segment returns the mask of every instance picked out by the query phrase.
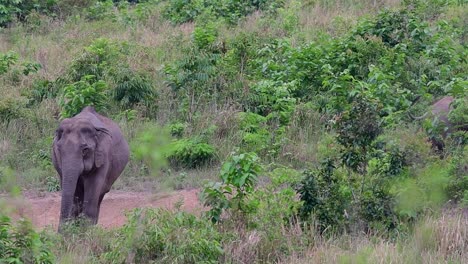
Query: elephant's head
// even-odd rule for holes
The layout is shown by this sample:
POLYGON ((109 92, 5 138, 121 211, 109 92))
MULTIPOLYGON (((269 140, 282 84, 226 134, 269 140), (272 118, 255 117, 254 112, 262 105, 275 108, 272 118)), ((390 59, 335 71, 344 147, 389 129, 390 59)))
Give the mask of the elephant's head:
POLYGON ((91 112, 83 111, 77 116, 63 120, 56 132, 53 145, 53 158, 57 168, 61 177, 62 199, 61 207, 60 226, 65 221, 72 217, 73 201, 78 180, 81 175, 85 176, 89 173, 100 168, 106 163, 111 137, 109 132, 101 121, 91 112))

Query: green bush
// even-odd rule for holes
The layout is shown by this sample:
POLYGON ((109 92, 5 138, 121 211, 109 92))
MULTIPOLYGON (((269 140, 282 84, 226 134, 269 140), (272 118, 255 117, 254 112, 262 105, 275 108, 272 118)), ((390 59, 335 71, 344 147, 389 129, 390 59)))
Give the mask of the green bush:
POLYGON ((158 126, 158 125, 151 123, 147 123, 140 129, 139 129, 134 139, 130 141, 131 152, 137 160, 143 161, 143 164, 139 165, 142 171, 146 171, 148 167, 152 176, 157 176, 160 172, 167 164, 167 154, 171 153, 172 147, 170 139, 170 133, 167 128, 158 126))
POLYGON ((28 105, 32 105, 40 103, 45 99, 56 98, 59 93, 58 84, 54 82, 49 81, 49 80, 40 79, 35 81, 34 82, 31 87, 31 90, 27 92, 27 96, 29 99, 28 105))
POLYGON ((247 200, 254 190, 255 185, 258 179, 258 175, 261 171, 263 167, 259 163, 259 159, 255 153, 244 153, 232 156, 223 164, 220 173, 220 177, 223 183, 211 182, 205 186, 201 195, 201 199, 205 206, 209 206, 211 207, 207 214, 208 218, 215 223, 221 220, 221 214, 228 209, 235 213, 239 212, 244 213, 249 213, 252 209, 247 200))
POLYGON ((1 53, 0 54, 0 75, 2 75, 6 73, 10 68, 13 65, 18 61, 18 55, 14 52, 11 51, 5 54, 1 53))
POLYGON ((143 75, 137 74, 127 70, 125 70, 118 73, 115 79, 116 84, 113 90, 114 96, 113 95, 114 100, 118 101, 120 105, 124 108, 131 108, 140 103, 146 105, 148 105, 152 103, 151 99, 153 99, 155 94, 153 87, 153 85, 149 79, 143 75))
POLYGON ((252 209, 240 219, 231 219, 233 222, 223 223, 222 227, 234 227, 232 240, 228 240, 225 247, 228 248, 234 244, 240 244, 242 252, 234 252, 236 258, 231 259, 230 252, 226 252, 227 260, 223 261, 226 263, 236 262, 273 263, 281 262, 284 258, 303 248, 307 242, 304 236, 297 233, 299 223, 297 217, 298 211, 302 203, 299 199, 293 187, 297 184, 301 177, 301 173, 293 169, 287 168, 277 168, 268 173, 268 182, 256 187, 254 192, 245 197, 248 204, 252 209), (249 247, 241 246, 250 242, 254 234, 258 242, 249 245, 249 247), (237 231, 239 226, 244 226, 248 236, 243 236, 242 232, 237 231))
POLYGON ((175 137, 180 138, 182 137, 185 131, 187 125, 182 123, 174 123, 169 125, 169 129, 171 134, 171 136, 175 137))
POLYGON ((59 103, 60 107, 62 108, 61 115, 62 118, 71 117, 79 113, 84 107, 89 106, 94 106, 97 111, 101 111, 105 108, 107 101, 106 97, 105 92, 107 88, 107 84, 102 80, 96 81, 95 76, 88 75, 85 76, 79 81, 72 84, 68 85, 64 88, 62 97, 59 103))
MULTIPOLYGON (((455 129, 463 129, 468 130, 468 96, 463 97, 455 99, 451 106, 453 107, 448 116, 449 121, 453 123, 455 125, 455 129)), ((468 85, 468 81, 467 83, 464 85, 468 85)))
POLYGON ((24 107, 24 103, 20 100, 8 97, 1 100, 0 101, 0 121, 4 121, 8 122, 15 119, 20 118, 25 116, 26 114, 24 107))
POLYGON ((342 160, 344 164, 356 170, 364 170, 366 159, 372 143, 382 131, 381 122, 378 113, 379 110, 377 105, 373 102, 361 97, 356 97, 350 109, 342 113, 336 125, 338 143, 344 147, 342 160))
POLYGON ((213 0, 170 0, 164 12, 164 16, 169 20, 170 20, 174 23, 183 23, 192 21, 205 12, 213 12, 215 16, 224 18, 231 23, 236 23, 241 18, 257 10, 273 11, 284 5, 284 0, 250 0, 246 1, 238 0, 223 0, 219 1, 213 0))
POLYGON ((84 76, 91 75, 95 76, 97 80, 102 80, 109 75, 113 76, 117 68, 116 66, 121 60, 123 52, 123 47, 117 43, 105 38, 99 38, 94 40, 92 44, 85 48, 85 50, 83 54, 73 61, 69 71, 69 77, 70 81, 80 81, 84 76))
POLYGON ((466 200, 466 196, 468 192, 468 146, 464 146, 460 153, 456 153, 452 158, 450 164, 450 177, 449 182, 447 188, 448 198, 452 199, 453 201, 458 202, 466 200))
POLYGON ((434 162, 416 171, 413 177, 408 177, 403 180, 400 180, 396 185, 396 189, 395 194, 398 202, 395 209, 403 219, 416 219, 418 215, 427 211, 432 211, 440 209, 447 200, 447 188, 450 182, 450 172, 449 167, 446 163, 438 162, 434 162))
POLYGON ((172 166, 181 167, 191 168, 195 168, 206 164, 211 161, 215 160, 216 156, 216 152, 214 147, 207 143, 200 142, 195 139, 179 139, 172 142, 169 153, 166 154, 169 161, 172 166))
POLYGON ((46 14, 53 14, 53 10, 55 6, 58 1, 54 0, 0 0, 0 27, 5 27, 16 18, 20 21, 24 21, 29 14, 35 11, 46 14))
POLYGON ((105 18, 113 18, 115 17, 114 10, 114 2, 111 0, 107 0, 103 1, 97 1, 86 9, 86 17, 91 20, 101 20, 105 18))
POLYGON ((166 210, 156 209, 136 209, 129 216, 128 221, 122 228, 118 230, 117 235, 109 244, 108 251, 101 256, 101 261, 108 263, 123 263, 127 262, 142 263, 156 262, 159 263, 218 263, 220 257, 223 253, 221 242, 222 237, 217 230, 210 222, 185 212, 171 212, 166 210))
POLYGON ((41 236, 41 234, 35 232, 31 224, 25 220, 19 220, 15 225, 11 223, 10 218, 0 213, 0 263, 36 263, 40 264, 55 263, 55 257, 52 251, 52 247, 51 243, 41 236))
POLYGON ((346 211, 349 207, 352 198, 351 187, 339 172, 335 170, 332 160, 327 160, 322 165, 320 169, 316 171, 305 171, 303 179, 297 188, 300 198, 303 203, 300 209, 300 215, 303 220, 316 220, 320 231, 340 231, 344 230, 349 222, 346 215, 346 211))

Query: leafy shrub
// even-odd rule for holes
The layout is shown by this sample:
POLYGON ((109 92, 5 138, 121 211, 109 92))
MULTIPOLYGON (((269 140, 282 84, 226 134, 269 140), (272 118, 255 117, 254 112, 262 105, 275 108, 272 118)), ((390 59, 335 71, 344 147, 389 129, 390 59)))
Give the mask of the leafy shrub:
POLYGON ((134 140, 130 142, 131 149, 131 153, 134 154, 136 159, 141 160, 145 163, 146 167, 151 169, 151 173, 156 176, 159 172, 161 168, 167 166, 167 153, 172 150, 170 143, 170 138, 169 131, 165 128, 151 123, 147 123, 138 132, 134 140))
POLYGON ((398 204, 397 203, 396 210, 400 216, 407 219, 415 219, 420 214, 427 210, 438 210, 447 200, 447 195, 446 190, 450 180, 448 166, 445 164, 439 162, 430 164, 423 168, 417 171, 413 177, 409 177, 404 180, 398 182, 396 195, 398 204))
POLYGON ((59 179, 55 176, 47 176, 46 179, 46 187, 48 192, 58 192, 60 189, 60 183, 59 179))
POLYGON ((187 57, 182 60, 177 61, 175 65, 167 65, 164 70, 168 78, 168 84, 174 91, 178 91, 182 89, 186 90, 198 88, 199 83, 207 83, 215 73, 215 66, 219 57, 219 55, 201 51, 197 49, 192 49, 188 51, 187 57))
POLYGON ((0 100, 0 121, 4 121, 8 122, 14 119, 22 118, 27 116, 27 111, 25 108, 25 102, 19 98, 17 99, 9 97, 4 97, 4 98, 0 100))
POLYGON ((345 149, 343 155, 343 163, 356 170, 361 170, 365 169, 363 162, 365 162, 371 144, 382 131, 380 119, 378 115, 378 107, 375 103, 364 98, 357 97, 353 103, 351 109, 342 113, 336 124, 337 134, 337 140, 345 149))
POLYGON ((468 189, 468 146, 464 146, 460 153, 455 154, 451 160, 449 174, 450 172, 450 177, 447 188, 448 199, 449 198, 456 202, 465 201, 467 197, 468 189))
POLYGON ((263 116, 267 116, 274 112, 278 113, 281 124, 288 124, 291 114, 294 109, 295 104, 297 100, 291 95, 295 88, 295 84, 293 83, 286 84, 276 83, 272 81, 261 81, 252 87, 253 93, 251 96, 250 104, 253 111, 263 116))
POLYGON ((33 82, 31 89, 27 94, 27 98, 28 96, 29 100, 28 104, 30 105, 37 104, 41 102, 45 99, 54 98, 56 98, 59 93, 59 91, 57 83, 49 81, 49 80, 40 79, 33 82))
POLYGON ((97 1, 86 9, 86 17, 91 20, 100 20, 104 18, 113 18, 114 16, 114 4, 112 0, 106 0, 104 1, 97 1))
POLYGON ((223 254, 223 250, 221 246, 221 236, 211 223, 188 213, 182 212, 171 212, 166 210, 156 209, 136 209, 129 216, 128 221, 118 232, 117 236, 109 245, 110 250, 101 256, 102 261, 109 263, 122 263, 126 262, 145 263, 153 261, 159 263, 217 263, 219 257, 223 254))
POLYGON ((107 75, 112 75, 114 72, 121 56, 123 47, 119 44, 115 43, 108 39, 104 38, 98 38, 89 46, 85 48, 85 52, 78 58, 74 60, 70 68, 69 77, 72 81, 78 81, 87 75, 92 75, 96 77, 96 79, 101 80, 107 75))
POLYGON ((231 210, 235 213, 239 212, 244 213, 248 213, 253 209, 247 202, 247 200, 254 190, 255 185, 257 181, 258 175, 261 171, 262 167, 259 163, 259 159, 255 153, 243 153, 241 154, 232 156, 223 164, 220 172, 220 176, 222 183, 211 182, 205 186, 201 195, 201 199, 205 206, 209 206, 211 207, 207 214, 210 220, 215 223, 221 220, 221 214, 226 210, 231 210))
POLYGON ((41 13, 50 14, 53 12, 53 8, 57 2, 56 0, 32 0, 28 1, 24 0, 2 0, 0 3, 0 27, 4 27, 6 26, 16 18, 21 21, 24 21, 29 14, 35 11, 41 13))
POLYGON ((168 19, 175 23, 182 23, 186 22, 191 21, 198 15, 202 13, 205 6, 205 0, 170 0, 168 5, 164 11, 164 16, 168 19))
POLYGON ((106 88, 107 90, 107 85, 103 80, 95 81, 95 76, 88 75, 83 77, 80 81, 76 82, 65 87, 63 93, 62 97, 59 103, 62 109, 61 114, 62 117, 71 117, 79 113, 84 107, 89 106, 95 106, 96 111, 100 111, 104 109, 106 104, 107 99, 105 93, 106 88))
POLYGON ((278 123, 279 123, 277 115, 271 113, 267 118, 255 113, 247 112, 241 112, 239 114, 241 133, 242 137, 241 146, 242 150, 256 153, 262 156, 277 157, 278 154, 281 147, 284 143, 285 138, 283 136, 285 129, 284 127, 278 127, 278 123), (269 120, 271 124, 267 124, 269 120))
POLYGON ((204 12, 213 12, 215 16, 224 18, 231 23, 236 23, 241 18, 257 10, 273 11, 283 5, 285 1, 279 0, 275 0, 271 1, 267 0, 250 0, 246 1, 238 0, 223 0, 219 1, 213 0, 170 0, 164 12, 165 17, 175 23, 183 23, 192 21, 204 12))
POLYGON ((148 78, 142 75, 134 73, 130 71, 123 71, 117 75, 115 82, 117 82, 113 92, 114 94, 114 100, 118 101, 124 108, 130 108, 134 106, 139 103, 149 104, 155 93, 152 84, 148 78))
POLYGON ((453 107, 448 116, 449 121, 455 124, 455 129, 463 129, 468 130, 468 96, 463 97, 455 99, 451 106, 453 107))
POLYGON ((186 126, 186 124, 180 123, 174 123, 169 125, 170 132, 173 137, 177 137, 179 138, 183 136, 186 126))
POLYGON ((298 232, 298 222, 297 215, 302 203, 299 199, 293 187, 300 179, 301 173, 293 169, 280 167, 273 170, 268 174, 268 182, 256 187, 254 191, 246 197, 246 201, 252 209, 240 219, 231 219, 232 221, 222 224, 223 229, 233 227, 232 231, 233 235, 232 239, 225 242, 226 260, 223 262, 262 263, 273 263, 280 262, 284 257, 290 255, 307 244, 305 237, 298 232), (245 229, 240 229, 239 226, 245 226, 245 229), (252 243, 254 236, 256 242, 252 243), (248 223, 242 223, 243 220, 248 223), (244 246, 248 243, 248 247, 244 246))
POLYGON ((305 171, 303 179, 297 188, 301 201, 304 203, 300 209, 300 215, 303 220, 310 220, 311 217, 317 220, 320 231, 331 229, 332 231, 343 230, 348 222, 345 214, 351 200, 351 189, 340 173, 336 171, 332 160, 327 160, 322 164, 320 169, 316 171, 305 171))
POLYGON ((4 74, 9 70, 10 66, 14 65, 18 60, 18 55, 14 52, 11 51, 5 54, 0 53, 0 75, 4 74))
POLYGON ((167 153, 167 157, 170 163, 174 166, 179 166, 191 168, 195 168, 204 165, 209 162, 214 160, 216 156, 216 152, 214 147, 207 143, 199 142, 195 139, 179 139, 172 142, 170 151, 167 153))
MULTIPOLYGON (((419 127, 415 126, 405 127, 407 126, 400 126, 392 129, 388 129, 377 138, 372 144, 373 152, 371 155, 374 157, 378 157, 390 160, 391 159, 395 161, 400 160, 407 166, 415 167, 426 164, 433 160, 433 154, 430 148, 430 144, 427 139, 427 137, 423 131, 421 131, 419 127), (380 154, 388 155, 392 155, 393 152, 399 157, 389 157, 385 158, 380 154)), ((396 172, 399 169, 387 167, 388 171, 392 171, 396 172)), ((390 162, 396 165, 397 164, 402 162, 390 162)))
POLYGON ((200 49, 207 49, 216 41, 218 33, 216 29, 216 25, 213 23, 208 23, 208 24, 201 26, 196 26, 193 32, 193 36, 192 37, 195 45, 200 49))
POLYGON ((55 257, 52 251, 52 244, 39 234, 36 233, 29 222, 25 220, 19 220, 16 225, 12 225, 10 218, 2 214, 0 216, 0 262, 5 263, 55 263, 55 257))

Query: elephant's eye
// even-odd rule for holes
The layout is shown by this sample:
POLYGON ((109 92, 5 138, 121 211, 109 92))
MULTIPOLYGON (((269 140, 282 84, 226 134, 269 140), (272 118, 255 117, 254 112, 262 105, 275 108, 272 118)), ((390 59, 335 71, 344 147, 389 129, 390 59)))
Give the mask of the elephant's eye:
POLYGON ((88 147, 84 147, 82 150, 82 155, 85 156, 89 153, 89 148, 88 147))
POLYGON ((57 130, 56 132, 56 136, 57 140, 60 140, 62 136, 63 132, 63 130, 59 129, 61 130, 57 130))
POLYGON ((81 129, 81 133, 88 134, 92 133, 92 130, 86 127, 81 129))

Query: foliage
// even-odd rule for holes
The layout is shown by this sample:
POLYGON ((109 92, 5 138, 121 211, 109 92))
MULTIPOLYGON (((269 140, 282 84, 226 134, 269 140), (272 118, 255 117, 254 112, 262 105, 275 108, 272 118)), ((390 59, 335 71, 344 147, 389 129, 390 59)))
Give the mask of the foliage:
POLYGON ((89 106, 94 106, 97 111, 101 111, 105 109, 106 101, 105 90, 107 89, 107 85, 103 80, 95 81, 95 76, 90 75, 86 75, 79 81, 69 85, 64 88, 62 97, 59 103, 62 109, 61 116, 62 118, 71 117, 79 113, 84 107, 89 106))
POLYGON ((16 63, 18 59, 18 55, 14 52, 11 51, 5 54, 0 53, 0 75, 4 74, 8 71, 11 66, 12 65, 16 63))
POLYGON ((226 210, 231 210, 234 212, 248 213, 251 211, 251 207, 247 202, 248 197, 253 193, 258 176, 262 169, 261 165, 258 163, 259 159, 255 153, 243 153, 231 156, 222 166, 220 173, 221 183, 217 182, 208 183, 204 188, 201 198, 205 206, 209 206, 211 207, 207 214, 208 218, 215 223, 221 220, 221 214, 226 210))
POLYGON ((219 1, 211 0, 170 0, 164 12, 165 17, 175 23, 183 23, 192 21, 205 12, 212 12, 214 16, 224 18, 231 23, 236 23, 241 18, 251 13, 256 10, 260 10, 273 11, 277 8, 283 5, 284 1, 280 0, 274 0, 270 1, 266 0, 250 0, 246 1, 234 0, 223 0, 219 1))
POLYGON ((153 87, 153 85, 148 78, 142 75, 134 73, 130 71, 124 71, 116 75, 116 85, 113 91, 114 93, 114 100, 118 101, 124 108, 130 108, 134 107, 138 103, 146 104, 150 104, 152 98, 154 98, 155 93, 153 87))
POLYGON ((175 137, 180 138, 182 137, 186 128, 186 124, 180 123, 174 123, 169 125, 169 129, 171 134, 171 136, 175 137))
POLYGON ((305 220, 310 219, 311 216, 315 217, 318 222, 320 230, 323 231, 330 229, 335 231, 343 228, 347 222, 346 213, 351 197, 351 189, 347 185, 345 180, 336 171, 332 161, 328 160, 323 163, 319 171, 305 171, 303 179, 297 189, 303 204, 300 210, 300 216, 305 220))
POLYGON ((219 258, 223 252, 221 245, 221 236, 211 223, 190 214, 183 212, 171 212, 166 210, 156 209, 138 209, 129 214, 128 222, 119 230, 117 235, 108 246, 110 250, 101 256, 102 261, 112 263, 134 262, 139 263, 154 261, 160 263, 217 263, 219 258))
POLYGON ((447 187, 447 194, 449 198, 456 202, 465 201, 467 197, 468 193, 468 155, 467 153, 468 147, 464 146, 452 159, 449 165, 449 181, 447 187))
POLYGON ((60 189, 60 183, 59 179, 55 176, 48 176, 46 179, 46 184, 48 193, 49 192, 58 192, 60 189))
MULTIPOLYGON (((18 62, 19 58, 18 54, 12 51, 10 51, 5 54, 1 53, 0 54, 0 76, 6 73, 18 62)), ((41 69, 41 65, 39 63, 27 61, 23 61, 21 64, 21 71, 24 76, 28 76, 31 73, 36 73, 41 69)))
POLYGON ((16 18, 21 21, 24 21, 27 16, 34 11, 44 13, 52 13, 54 5, 58 2, 54 0, 2 0, 0 3, 0 27, 5 27, 16 18))
POLYGON ((172 166, 179 166, 189 168, 195 168, 206 164, 209 162, 214 160, 216 156, 216 152, 214 147, 207 143, 200 142, 195 139, 186 139, 182 138, 184 139, 179 139, 172 142, 170 148, 169 152, 166 154, 169 161, 172 166))
POLYGON ((94 40, 92 44, 87 47, 82 55, 73 61, 70 67, 69 78, 73 81, 80 81, 84 76, 91 75, 95 76, 97 80, 102 80, 106 76, 114 73, 116 67, 115 67, 121 57, 123 50, 122 46, 106 38, 99 38, 94 40))
POLYGON ((373 141, 380 134, 382 130, 378 114, 378 108, 372 101, 368 101, 364 98, 356 97, 352 105, 351 109, 342 113, 337 119, 336 125, 337 133, 337 141, 345 148, 343 154, 343 162, 352 169, 363 171, 365 168, 363 164, 366 160, 370 146, 373 141))
POLYGON ((27 95, 29 99, 29 104, 31 105, 39 103, 46 99, 56 98, 57 97, 59 93, 58 86, 57 84, 48 80, 47 80, 40 79, 35 81, 32 85, 31 89, 27 95))
POLYGON ((27 114, 26 110, 24 108, 25 103, 24 102, 21 98, 17 99, 9 97, 6 97, 0 100, 0 120, 8 122, 12 120, 22 118, 26 116, 27 114))
POLYGON ((130 142, 131 149, 131 153, 134 154, 137 160, 142 160, 151 170, 151 174, 156 176, 159 172, 159 170, 167 165, 167 153, 171 151, 169 130, 168 132, 166 128, 151 124, 147 124, 140 130, 139 130, 134 140, 130 142))
POLYGON ((463 97, 455 99, 451 106, 453 107, 448 116, 449 121, 453 123, 455 125, 455 129, 468 129, 468 96, 463 97))
POLYGON ((52 245, 40 234, 35 232, 30 222, 23 219, 12 225, 10 218, 2 214, 0 216, 0 262, 5 263, 55 263, 55 257, 52 251, 52 245))
POLYGON ((433 163, 421 169, 418 173, 418 177, 412 178, 408 178, 398 183, 398 194, 397 192, 398 204, 397 209, 399 214, 408 218, 416 218, 418 214, 430 209, 439 208, 446 200, 446 189, 449 182, 449 172, 445 164, 433 163))

